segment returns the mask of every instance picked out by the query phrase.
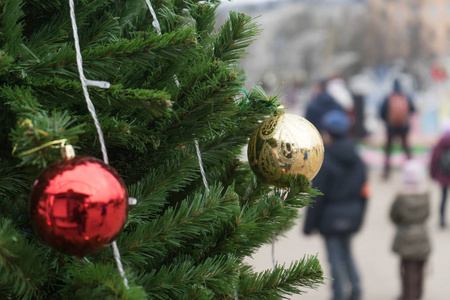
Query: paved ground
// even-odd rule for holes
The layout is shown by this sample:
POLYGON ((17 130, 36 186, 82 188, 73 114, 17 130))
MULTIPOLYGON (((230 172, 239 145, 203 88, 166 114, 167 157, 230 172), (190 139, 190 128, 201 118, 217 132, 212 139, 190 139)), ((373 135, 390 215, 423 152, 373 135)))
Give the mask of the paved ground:
MULTIPOLYGON (((395 229, 389 218, 389 209, 397 188, 398 174, 394 173, 390 181, 381 181, 381 170, 371 166, 369 176, 372 188, 372 197, 370 198, 366 217, 362 230, 355 236, 353 244, 355 258, 360 271, 363 283, 364 300, 395 300, 400 292, 399 267, 399 259, 391 250, 395 229)), ((438 227, 438 212, 440 192, 438 185, 430 180, 429 184, 431 193, 431 215, 428 221, 428 227, 432 240, 433 250, 429 258, 425 272, 424 295, 423 300, 450 300, 450 227, 443 230, 438 227)), ((274 256, 276 261, 289 263, 302 257, 306 254, 317 254, 325 271, 325 276, 330 278, 329 266, 326 256, 324 244, 321 237, 317 235, 305 236, 301 231, 303 220, 300 219, 299 224, 292 229, 286 236, 274 245, 274 256)), ((272 245, 264 246, 249 262, 254 265, 256 270, 261 271, 272 267, 272 245)), ((308 290, 307 294, 291 296, 291 299, 326 300, 330 299, 331 282, 327 280, 318 290, 308 290)), ((450 211, 447 219, 450 221, 450 211)))

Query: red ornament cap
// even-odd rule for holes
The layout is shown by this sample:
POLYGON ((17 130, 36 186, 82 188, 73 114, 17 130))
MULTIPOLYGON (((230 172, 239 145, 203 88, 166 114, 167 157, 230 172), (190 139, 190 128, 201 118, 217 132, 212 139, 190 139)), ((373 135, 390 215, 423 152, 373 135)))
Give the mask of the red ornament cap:
POLYGON ((113 168, 102 161, 93 157, 77 156, 71 159, 58 162, 49 166, 39 177, 35 182, 32 190, 30 204, 31 220, 36 232, 47 244, 64 253, 82 256, 95 253, 102 248, 107 246, 116 239, 126 222, 128 210, 128 198, 125 184, 123 180, 113 168))

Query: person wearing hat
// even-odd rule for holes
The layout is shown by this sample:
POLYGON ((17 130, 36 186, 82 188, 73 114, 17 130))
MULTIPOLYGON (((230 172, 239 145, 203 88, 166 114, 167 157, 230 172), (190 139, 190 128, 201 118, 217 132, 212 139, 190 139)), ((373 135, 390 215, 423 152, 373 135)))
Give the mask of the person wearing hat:
POLYGON ((397 230, 392 247, 393 251, 399 255, 401 260, 400 268, 401 286, 402 294, 398 299, 405 300, 412 300, 421 299, 423 293, 424 267, 427 259, 431 251, 431 247, 428 234, 425 223, 429 215, 429 195, 426 178, 426 170, 424 165, 417 160, 411 159, 402 166, 400 179, 399 190, 394 199, 390 212, 390 218, 396 226, 397 230))
POLYGON ((312 182, 313 187, 317 188, 323 195, 316 196, 312 207, 308 207, 303 230, 306 236, 317 231, 324 237, 333 280, 332 288, 333 294, 333 300, 348 299, 356 300, 362 297, 360 278, 351 250, 351 241, 354 234, 360 230, 363 220, 368 194, 366 168, 359 155, 355 144, 348 134, 350 127, 350 121, 345 113, 339 110, 334 110, 325 114, 321 121, 322 127, 322 133, 325 149, 324 159, 322 167, 312 182), (346 290, 347 283, 350 283, 351 291, 346 290))
POLYGON ((340 110, 343 112, 345 112, 344 108, 338 103, 336 99, 331 96, 327 91, 327 80, 320 80, 315 87, 316 91, 315 91, 313 99, 309 102, 306 109, 305 118, 313 124, 317 129, 320 133, 322 130, 322 125, 321 120, 324 115, 328 112, 334 110, 340 110))

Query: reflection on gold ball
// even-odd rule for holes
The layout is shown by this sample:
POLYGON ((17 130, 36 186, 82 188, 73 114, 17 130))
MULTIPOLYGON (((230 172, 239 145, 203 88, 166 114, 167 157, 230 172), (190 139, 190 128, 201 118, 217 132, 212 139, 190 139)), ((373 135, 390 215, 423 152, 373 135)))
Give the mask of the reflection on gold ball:
POLYGON ((282 186, 288 186, 291 175, 302 175, 312 180, 319 171, 323 161, 324 153, 324 148, 322 139, 320 134, 317 130, 309 121, 302 117, 291 114, 284 114, 269 118, 259 125, 251 135, 248 148, 248 160, 252 169, 257 176, 263 180, 272 184, 278 184, 282 186))

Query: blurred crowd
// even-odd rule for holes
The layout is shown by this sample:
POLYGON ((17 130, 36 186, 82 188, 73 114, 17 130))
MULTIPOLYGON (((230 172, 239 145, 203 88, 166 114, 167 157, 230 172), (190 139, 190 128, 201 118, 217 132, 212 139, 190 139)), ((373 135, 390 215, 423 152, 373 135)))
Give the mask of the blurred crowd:
MULTIPOLYGON (((364 126, 363 97, 349 92, 342 78, 337 76, 317 81, 305 110, 305 116, 320 132, 324 141, 325 155, 322 168, 311 183, 324 194, 315 197, 315 203, 307 211, 303 226, 304 234, 318 233, 324 238, 333 281, 331 285, 333 300, 352 300, 363 299, 364 292, 362 289, 360 272, 353 257, 351 243, 354 236, 361 228, 366 213, 367 201, 370 197, 370 185, 367 174, 367 167, 357 146, 368 134, 364 126)), ((414 300, 423 298, 424 268, 431 252, 431 248, 426 224, 430 211, 429 188, 425 179, 429 176, 441 186, 441 198, 439 210, 439 227, 446 228, 446 204, 447 192, 450 181, 450 122, 446 123, 438 139, 428 146, 430 155, 429 164, 416 158, 410 143, 411 123, 417 111, 414 98, 406 93, 399 78, 395 78, 391 84, 391 89, 383 98, 378 108, 377 116, 384 126, 382 149, 384 157, 380 175, 383 180, 392 180, 391 152, 397 144, 404 158, 399 166, 400 174, 397 193, 393 199, 389 216, 396 229, 395 239, 392 243, 392 250, 399 256, 400 270, 401 294, 399 300, 414 300)))

